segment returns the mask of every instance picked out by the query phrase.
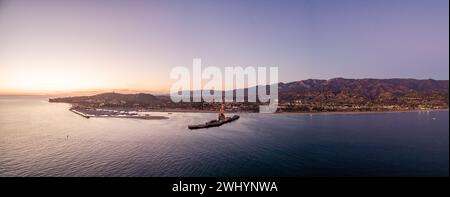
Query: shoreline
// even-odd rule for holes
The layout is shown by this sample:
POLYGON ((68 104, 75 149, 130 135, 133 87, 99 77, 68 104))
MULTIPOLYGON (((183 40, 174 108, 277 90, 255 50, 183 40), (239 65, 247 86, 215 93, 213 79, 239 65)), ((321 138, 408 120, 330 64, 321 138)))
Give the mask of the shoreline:
POLYGON ((366 111, 342 112, 286 112, 276 113, 274 114, 279 114, 306 115, 343 115, 362 114, 374 114, 393 113, 414 113, 416 112, 421 113, 434 112, 449 111, 448 107, 447 109, 440 109, 420 110, 403 110, 383 111, 366 111))
MULTIPOLYGON (((307 115, 311 116, 316 115, 354 115, 375 114, 398 113, 422 113, 437 112, 441 112, 450 111, 447 107, 446 109, 419 109, 409 110, 375 111, 345 111, 323 112, 282 112, 270 113, 268 114, 289 115, 307 115)), ((124 118, 135 119, 154 120, 169 119, 169 117, 165 116, 158 115, 154 116, 150 115, 146 116, 120 115, 94 115, 84 113, 79 111, 75 109, 70 108, 69 110, 76 114, 88 119, 91 118, 124 118)), ((184 113, 215 114, 219 112, 215 111, 204 110, 180 109, 158 110, 148 110, 128 109, 120 108, 120 110, 127 111, 135 111, 151 113, 153 112, 158 113, 169 113, 167 114, 176 113, 184 113)), ((230 111, 225 114, 259 114, 259 112, 247 112, 243 111, 239 112, 232 112, 230 111)), ((101 107, 97 109, 102 109, 101 107)))
MULTIPOLYGON (((417 110, 403 110, 381 111, 346 111, 324 112, 284 112, 268 113, 271 114, 278 114, 305 115, 324 115, 355 114, 366 114, 387 113, 398 113, 419 112, 425 112, 423 113, 430 112, 445 111, 449 111, 448 107, 447 109, 437 109, 421 110, 415 109, 417 110)), ((213 111, 191 110, 145 110, 142 112, 148 112, 169 113, 217 113, 219 112, 213 111)), ((259 112, 225 112, 228 114, 236 113, 237 114, 259 114, 259 112)))

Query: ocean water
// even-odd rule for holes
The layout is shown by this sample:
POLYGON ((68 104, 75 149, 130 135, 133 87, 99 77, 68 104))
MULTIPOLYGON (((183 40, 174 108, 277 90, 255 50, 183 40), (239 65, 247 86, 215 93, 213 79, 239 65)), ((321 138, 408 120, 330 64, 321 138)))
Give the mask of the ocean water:
POLYGON ((201 176, 449 176, 449 111, 425 112, 319 115, 285 114, 242 114, 239 120, 221 127, 201 130, 188 130, 186 125, 204 122, 216 118, 216 114, 188 113, 153 113, 157 115, 166 115, 170 119, 162 120, 144 120, 109 118, 96 118, 86 119, 69 111, 69 105, 48 103, 46 97, 0 97, 0 176, 201 176))

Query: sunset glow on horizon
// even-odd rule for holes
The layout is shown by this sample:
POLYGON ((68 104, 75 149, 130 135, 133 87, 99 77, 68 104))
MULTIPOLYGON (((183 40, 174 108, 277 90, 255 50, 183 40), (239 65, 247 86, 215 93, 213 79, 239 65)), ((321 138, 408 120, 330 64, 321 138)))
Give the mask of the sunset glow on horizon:
POLYGON ((37 1, 15 0, 0 0, 0 94, 46 94, 82 91, 105 91, 118 90, 168 92, 172 81, 169 77, 170 70, 178 65, 192 68, 192 58, 202 58, 205 66, 216 66, 222 68, 228 66, 278 66, 281 83, 311 78, 326 79, 337 77, 354 78, 389 78, 448 79, 449 49, 448 0, 426 1, 375 1, 362 4, 357 1, 283 1, 275 5, 270 1, 140 1, 136 2, 122 1, 67 1, 49 0, 37 1))

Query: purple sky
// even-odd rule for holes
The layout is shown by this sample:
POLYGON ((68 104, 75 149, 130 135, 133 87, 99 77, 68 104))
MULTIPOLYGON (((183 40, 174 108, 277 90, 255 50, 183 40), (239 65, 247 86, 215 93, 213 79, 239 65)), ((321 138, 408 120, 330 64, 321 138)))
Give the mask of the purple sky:
POLYGON ((170 85, 169 72, 173 66, 192 66, 192 58, 202 58, 204 66, 279 66, 280 80, 285 82, 313 78, 326 79, 336 77, 359 78, 420 78, 449 79, 449 0, 443 0, 375 0, 354 0, 283 1, 249 0, 241 1, 223 0, 198 1, 190 0, 147 1, 118 1, 84 0, 76 1, 44 0, 38 1, 0 0, 0 91, 48 91, 61 89, 57 84, 62 84, 70 89, 109 88, 136 88, 156 90, 164 90, 170 85))

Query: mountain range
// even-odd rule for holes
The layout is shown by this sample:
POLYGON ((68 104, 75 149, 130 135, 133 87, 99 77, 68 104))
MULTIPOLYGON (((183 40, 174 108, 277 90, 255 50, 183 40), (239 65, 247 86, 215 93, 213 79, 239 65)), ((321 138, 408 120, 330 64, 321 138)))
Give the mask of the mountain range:
MULTIPOLYGON (((280 105, 280 110, 287 111, 352 111, 356 110, 361 111, 373 111, 394 109, 398 110, 405 109, 433 109, 448 108, 449 84, 449 80, 437 80, 429 79, 425 80, 409 79, 356 79, 334 78, 329 80, 311 79, 278 84, 278 93, 280 105)), ((135 94, 104 93, 91 96, 56 98, 48 100, 51 102, 62 102, 94 107, 106 106, 107 107, 134 107, 158 109, 187 107, 192 108, 199 108, 199 103, 183 103, 179 104, 173 103, 168 95, 156 95, 140 93, 135 94)), ((243 107, 242 103, 230 104, 231 105, 237 105, 244 109, 249 107, 243 107)), ((262 86, 252 88, 261 89, 262 86)), ((248 89, 244 90, 247 94, 248 89)))

